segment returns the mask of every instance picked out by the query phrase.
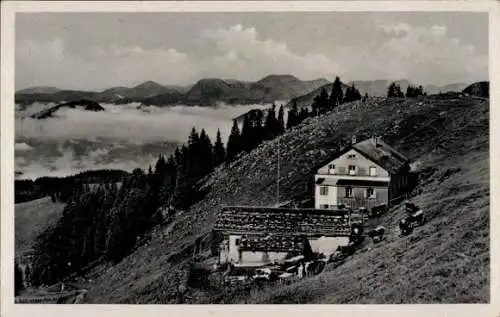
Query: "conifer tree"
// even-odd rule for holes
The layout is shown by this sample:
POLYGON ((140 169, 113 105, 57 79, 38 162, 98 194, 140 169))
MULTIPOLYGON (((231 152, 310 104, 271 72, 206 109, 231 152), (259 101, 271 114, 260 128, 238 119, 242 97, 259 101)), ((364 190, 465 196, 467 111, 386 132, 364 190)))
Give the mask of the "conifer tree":
POLYGON ((278 133, 279 124, 276 118, 275 105, 273 104, 271 108, 268 110, 266 118, 264 125, 264 139, 265 139, 269 140, 274 138, 278 133))
POLYGON ((250 117, 250 114, 246 114, 244 118, 242 126, 241 135, 241 149, 244 151, 248 152, 252 149, 253 143, 253 135, 252 131, 253 129, 250 117))
POLYGON ((365 102, 366 102, 368 98, 368 94, 366 91, 362 101, 365 102))
POLYGON ((155 165, 154 174, 158 175, 162 175, 165 173, 166 167, 166 163, 164 158, 163 155, 160 154, 158 159, 155 165))
POLYGON ((200 144, 200 137, 198 133, 194 127, 193 127, 189 136, 187 145, 187 149, 185 157, 186 168, 188 173, 192 173, 197 174, 202 168, 200 165, 200 151, 201 153, 200 144))
POLYGON ((176 165, 177 166, 181 166, 185 163, 184 162, 182 155, 181 149, 178 146, 174 152, 174 157, 176 165))
POLYGON ((239 128, 236 120, 233 120, 233 124, 226 148, 227 151, 226 156, 226 160, 227 162, 231 162, 238 154, 242 150, 241 145, 241 137, 239 128))
POLYGON ((295 98, 292 102, 292 106, 290 110, 288 111, 287 126, 286 124, 287 129, 289 129, 294 126, 298 124, 299 114, 297 105, 297 101, 295 98))
POLYGON ((323 87, 321 90, 319 97, 319 112, 322 114, 326 113, 329 108, 328 105, 329 99, 328 94, 326 90, 327 89, 323 87))
POLYGON ((278 121, 279 134, 283 134, 285 131, 285 125, 284 112, 283 105, 281 105, 279 109, 278 116, 277 122, 278 121))
POLYGON ((346 92, 344 98, 344 102, 350 102, 354 101, 359 100, 361 99, 361 95, 360 93, 353 84, 351 86, 346 89, 346 92))
POLYGON ((337 76, 332 86, 332 90, 329 99, 329 108, 333 108, 339 105, 343 102, 343 95, 342 84, 339 77, 337 76))
POLYGON ((221 134, 219 129, 217 130, 216 141, 214 147, 214 166, 219 166, 225 159, 225 150, 224 145, 222 142, 221 134))
POLYGON ((321 104, 320 101, 320 96, 318 95, 314 97, 312 105, 311 104, 312 110, 312 114, 313 116, 317 116, 320 115, 321 104))
POLYGON ((299 119, 297 123, 298 124, 300 123, 307 118, 312 115, 314 115, 314 113, 309 113, 309 110, 306 108, 302 108, 299 115, 299 119))
POLYGON ((390 97, 404 97, 404 93, 401 91, 401 87, 396 83, 394 82, 389 85, 388 90, 387 96, 390 97))
POLYGON ((264 115, 263 111, 259 110, 256 110, 252 115, 251 117, 252 129, 253 140, 252 149, 258 146, 265 138, 264 128, 263 125, 264 115))
POLYGON ((201 168, 197 176, 203 176, 207 174, 212 172, 214 167, 213 162, 214 162, 213 153, 213 146, 209 137, 204 129, 200 133, 199 147, 198 151, 198 155, 197 159, 201 168))

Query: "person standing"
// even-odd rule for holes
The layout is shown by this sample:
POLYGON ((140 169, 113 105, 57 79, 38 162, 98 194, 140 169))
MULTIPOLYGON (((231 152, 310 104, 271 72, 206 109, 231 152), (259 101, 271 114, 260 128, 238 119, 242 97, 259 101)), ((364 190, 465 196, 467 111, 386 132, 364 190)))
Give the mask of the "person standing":
POLYGON ((298 277, 299 279, 303 278, 303 274, 304 268, 303 263, 301 262, 298 267, 297 272, 298 270, 298 277))

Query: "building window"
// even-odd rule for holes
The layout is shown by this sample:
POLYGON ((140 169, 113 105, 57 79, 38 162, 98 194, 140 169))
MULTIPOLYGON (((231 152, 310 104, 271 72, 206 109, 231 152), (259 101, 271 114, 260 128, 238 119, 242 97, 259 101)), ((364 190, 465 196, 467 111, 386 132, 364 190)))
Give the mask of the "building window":
POLYGON ((321 186, 320 189, 320 195, 323 196, 327 196, 328 194, 328 187, 326 186, 321 186))
POLYGON ((375 192, 373 188, 367 188, 366 193, 366 197, 369 198, 375 198, 376 196, 375 197, 375 192))
POLYGON ((356 173, 356 167, 353 165, 349 165, 348 167, 348 171, 349 175, 355 175, 356 173))
POLYGON ((349 154, 348 157, 348 159, 355 159, 356 158, 355 154, 349 154))
POLYGON ((371 176, 376 176, 376 167, 370 167, 369 174, 371 176))
POLYGON ((240 239, 238 238, 236 239, 235 240, 235 244, 237 247, 240 243, 240 239))
POLYGON ((352 191, 352 187, 346 187, 345 190, 345 197, 348 198, 352 197, 353 196, 352 191))
POLYGON ((329 164, 328 168, 329 170, 329 174, 335 174, 335 165, 333 164, 329 164))
POLYGON ((322 204, 321 206, 320 204, 320 209, 328 209, 329 207, 329 205, 327 204, 322 204))

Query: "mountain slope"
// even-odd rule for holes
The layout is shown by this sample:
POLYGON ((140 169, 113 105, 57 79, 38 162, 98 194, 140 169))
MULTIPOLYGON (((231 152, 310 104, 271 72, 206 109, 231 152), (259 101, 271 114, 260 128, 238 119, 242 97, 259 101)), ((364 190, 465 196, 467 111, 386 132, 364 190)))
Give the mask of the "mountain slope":
POLYGON ((55 224, 62 214, 65 204, 59 202, 53 203, 49 196, 32 201, 21 203, 15 205, 15 250, 20 252, 30 249, 33 245, 37 236, 50 226, 55 224))
POLYGON ((326 79, 323 78, 309 81, 302 81, 294 76, 290 75, 269 75, 255 83, 262 86, 271 92, 269 93, 277 98, 274 99, 287 100, 307 93, 317 89, 329 83, 326 79))
POLYGON ((90 275, 93 281, 82 285, 90 290, 88 300, 92 303, 198 303, 261 302, 382 303, 485 302, 489 300, 489 267, 488 144, 489 102, 475 98, 437 100, 430 98, 423 104, 413 100, 401 101, 370 98, 368 102, 344 104, 327 115, 309 119, 277 139, 264 143, 249 154, 242 156, 226 168, 216 170, 204 184, 210 190, 205 198, 175 220, 172 224, 153 231, 150 241, 114 266, 100 267, 90 275), (280 156, 280 201, 302 201, 311 198, 313 177, 317 164, 347 144, 353 133, 362 138, 377 135, 417 162, 427 174, 421 187, 422 193, 414 199, 430 214, 431 221, 406 239, 397 238, 396 224, 401 214, 400 209, 379 220, 389 229, 388 240, 375 247, 370 244, 333 272, 328 271, 290 286, 257 292, 230 294, 198 289, 187 284, 188 268, 195 249, 195 241, 201 237, 201 257, 208 257, 211 241, 210 233, 217 212, 226 204, 270 206, 276 203, 276 181, 278 152, 280 156), (463 169, 454 173, 454 167, 463 169))

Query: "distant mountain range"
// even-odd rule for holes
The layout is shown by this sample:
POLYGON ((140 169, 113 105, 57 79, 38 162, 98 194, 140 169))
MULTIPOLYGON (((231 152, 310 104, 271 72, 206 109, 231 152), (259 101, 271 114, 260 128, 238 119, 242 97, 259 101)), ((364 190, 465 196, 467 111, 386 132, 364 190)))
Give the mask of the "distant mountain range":
POLYGON ((113 87, 100 92, 86 91, 64 90, 53 87, 33 87, 17 91, 15 95, 15 103, 23 105, 28 105, 36 102, 49 103, 47 102, 58 103, 74 101, 85 99, 103 103, 123 104, 133 102, 137 102, 147 105, 163 106, 180 105, 192 105, 211 106, 221 102, 232 104, 266 103, 278 100, 287 100, 307 93, 330 82, 323 78, 307 81, 303 81, 291 75, 270 75, 256 82, 249 82, 234 80, 224 80, 215 78, 201 79, 196 84, 187 87, 169 86, 164 86, 152 81, 148 81, 132 88, 124 87, 113 87))
MULTIPOLYGON (((16 103, 22 105, 29 105, 35 102, 48 103, 59 103, 75 101, 86 99, 102 103, 124 104, 133 102, 137 102, 146 105, 162 106, 187 105, 213 106, 220 102, 231 104, 269 103, 278 100, 291 100, 295 97, 299 105, 310 104, 315 96, 324 88, 330 93, 332 83, 323 78, 307 81, 303 81, 292 75, 269 75, 257 81, 252 82, 229 79, 208 78, 200 80, 193 85, 184 87, 176 86, 164 86, 152 81, 148 81, 133 87, 113 87, 100 92, 90 91, 65 90, 54 87, 32 87, 16 91, 15 98, 16 103)), ((363 96, 366 92, 369 96, 385 96, 389 85, 394 81, 387 80, 375 80, 363 81, 359 80, 343 84, 344 89, 354 84, 363 96)), ((464 83, 454 83, 442 87, 431 85, 424 86, 424 90, 429 94, 436 94, 440 92, 461 91, 469 85, 464 83)), ((396 80, 404 92, 409 85, 417 85, 407 80, 396 80)))

